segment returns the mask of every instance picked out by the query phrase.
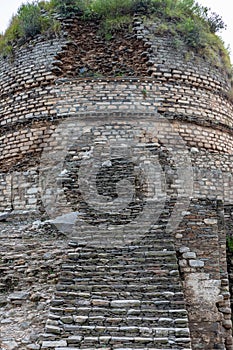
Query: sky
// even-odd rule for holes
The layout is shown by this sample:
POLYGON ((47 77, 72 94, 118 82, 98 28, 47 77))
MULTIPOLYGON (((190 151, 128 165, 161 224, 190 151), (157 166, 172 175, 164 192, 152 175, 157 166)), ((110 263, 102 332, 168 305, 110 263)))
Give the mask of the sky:
MULTIPOLYGON (((213 12, 217 12, 220 16, 221 15, 224 21, 227 26, 227 29, 218 34, 222 37, 226 45, 226 46, 230 46, 231 50, 231 60, 233 64, 233 31, 232 8, 232 0, 198 0, 198 3, 205 6, 210 7, 213 12)), ((10 19, 11 19, 12 15, 16 13, 19 6, 23 3, 28 2, 33 2, 26 0, 0 0, 0 33, 4 31, 9 23, 10 19)))
POLYGON ((233 62, 233 28, 232 7, 232 0, 198 0, 197 2, 202 5, 211 8, 212 11, 222 16, 224 22, 227 26, 227 29, 222 31, 218 33, 217 34, 221 36, 225 43, 226 47, 230 46, 231 60, 232 64, 233 62))

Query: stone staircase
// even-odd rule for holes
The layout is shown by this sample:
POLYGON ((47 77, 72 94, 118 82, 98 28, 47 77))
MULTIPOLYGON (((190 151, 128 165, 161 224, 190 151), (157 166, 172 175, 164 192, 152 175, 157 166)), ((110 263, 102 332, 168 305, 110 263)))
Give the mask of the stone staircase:
POLYGON ((52 303, 41 348, 46 350, 53 349, 61 350, 96 349, 114 349, 119 350, 128 349, 191 349, 187 315, 179 275, 176 256, 172 243, 160 233, 156 233, 156 239, 145 238, 138 244, 133 244, 120 248, 97 248, 72 244, 73 248, 69 250, 66 261, 63 265, 59 283, 56 289, 55 297, 52 303))

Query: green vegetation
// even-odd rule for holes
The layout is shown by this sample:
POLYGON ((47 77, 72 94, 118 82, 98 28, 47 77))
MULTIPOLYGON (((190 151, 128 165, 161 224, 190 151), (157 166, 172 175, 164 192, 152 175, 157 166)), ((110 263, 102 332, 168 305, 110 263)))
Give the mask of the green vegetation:
POLYGON ((86 1, 68 0, 63 1, 61 0, 51 0, 49 3, 50 8, 51 10, 56 12, 62 17, 71 17, 71 16, 83 14, 83 13, 87 7, 87 3, 86 1))
POLYGON ((232 68, 229 56, 229 51, 225 48, 224 43, 220 37, 216 34, 220 29, 225 29, 225 25, 221 17, 215 13, 210 12, 209 8, 198 5, 194 0, 173 1, 168 0, 164 2, 159 0, 156 1, 159 3, 166 3, 163 9, 159 6, 154 10, 154 14, 153 16, 157 24, 157 34, 170 33, 173 37, 174 48, 178 49, 184 43, 193 51, 197 52, 217 67, 223 67, 231 77, 232 74, 232 68))
POLYGON ((230 253, 233 253, 233 237, 231 236, 227 236, 226 239, 226 244, 227 248, 230 253))
POLYGON ((32 38, 39 34, 52 35, 59 33, 60 25, 58 18, 66 18, 78 16, 85 20, 91 20, 98 19, 101 24, 101 31, 107 38, 111 38, 112 32, 131 22, 133 14, 137 13, 143 15, 146 20, 156 22, 157 34, 162 34, 169 33, 174 39, 174 47, 178 48, 184 43, 192 50, 198 52, 219 67, 223 67, 229 72, 231 72, 231 65, 228 52, 222 41, 216 34, 220 30, 225 28, 222 18, 208 9, 196 3, 195 0, 53 0, 47 1, 35 1, 22 5, 12 20, 8 28, 4 34, 0 36, 0 51, 3 55, 7 55, 12 52, 12 48, 14 44, 23 44, 32 38))
POLYGON ((47 4, 44 2, 33 2, 31 3, 23 4, 19 9, 16 15, 12 17, 11 21, 9 26, 4 34, 0 36, 0 51, 3 56, 7 56, 13 52, 13 45, 16 44, 21 45, 34 37, 39 34, 43 34, 50 35, 59 32, 60 28, 60 23, 54 19, 51 12, 47 11, 47 4))

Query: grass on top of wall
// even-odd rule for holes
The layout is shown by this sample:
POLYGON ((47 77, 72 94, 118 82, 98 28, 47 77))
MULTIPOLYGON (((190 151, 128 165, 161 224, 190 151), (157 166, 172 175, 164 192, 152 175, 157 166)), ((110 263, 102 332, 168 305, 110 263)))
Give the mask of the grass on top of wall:
POLYGON ((13 48, 22 45, 39 34, 49 36, 58 35, 61 30, 61 19, 79 16, 85 20, 93 20, 98 19, 101 23, 102 30, 106 36, 126 23, 132 22, 132 17, 135 13, 140 14, 157 23, 157 34, 170 33, 174 38, 174 45, 178 47, 180 42, 185 43, 189 49, 198 53, 216 65, 223 69, 231 76, 232 74, 232 66, 230 61, 228 49, 225 47, 223 42, 216 33, 220 30, 225 28, 225 24, 220 16, 212 12, 206 7, 201 6, 193 0, 51 0, 49 1, 35 1, 21 5, 16 14, 12 19, 9 26, 4 34, 0 35, 0 53, 5 57, 13 53, 13 48))

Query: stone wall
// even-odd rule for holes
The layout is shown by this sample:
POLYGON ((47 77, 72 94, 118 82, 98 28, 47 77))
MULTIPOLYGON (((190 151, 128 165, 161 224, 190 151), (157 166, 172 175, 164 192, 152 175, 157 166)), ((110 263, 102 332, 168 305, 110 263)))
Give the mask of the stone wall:
MULTIPOLYGON (((55 294, 42 343, 41 338, 36 340, 34 349, 68 349, 74 346, 87 347, 106 346, 110 349, 123 347, 189 349, 232 349, 230 301, 227 270, 224 217, 229 218, 227 207, 232 204, 232 128, 233 106, 228 97, 230 86, 226 75, 197 55, 188 53, 187 48, 175 49, 171 36, 155 36, 155 25, 145 25, 136 17, 130 35, 125 28, 111 39, 111 45, 97 33, 98 24, 88 24, 86 28, 81 21, 70 21, 65 25, 71 36, 45 41, 41 37, 17 51, 13 61, 1 59, 0 82, 1 101, 0 106, 0 211, 17 213, 32 212, 41 217, 55 220, 56 227, 75 242, 61 271, 61 276, 55 294), (109 274, 112 284, 107 290, 103 289, 97 268, 100 264, 103 274, 109 274), (84 51, 83 38, 88 32, 94 44, 84 51), (161 306, 161 318, 149 318, 148 307, 156 313, 161 306), (120 207, 107 210, 106 197, 120 207), (138 260, 133 255, 127 263, 126 251, 137 251, 138 260), (133 292, 132 281, 138 279, 139 289, 133 292), (151 265, 151 256, 157 256, 158 261, 151 265), (137 199, 127 207, 130 196, 137 199), (123 317, 111 317, 113 310, 123 317), (113 232, 110 242, 106 230, 113 232), (104 270, 104 260, 109 263, 108 269, 104 270), (80 327, 77 317, 85 322, 80 327), (155 296, 149 289, 159 291, 155 296), (108 322, 116 322, 114 329, 108 322), (135 319, 130 319, 133 308, 135 319), (135 195, 131 187, 136 184, 135 195), (136 323, 143 320, 143 327, 136 323), (130 44, 127 52, 126 39, 130 44), (154 190, 156 197, 150 198, 154 190), (111 243, 114 247, 103 247, 111 243), (80 194, 80 187, 86 193, 80 194)), ((105 276, 101 276, 103 282, 109 284, 105 276)), ((7 264, 2 269, 7 275, 7 264)))

